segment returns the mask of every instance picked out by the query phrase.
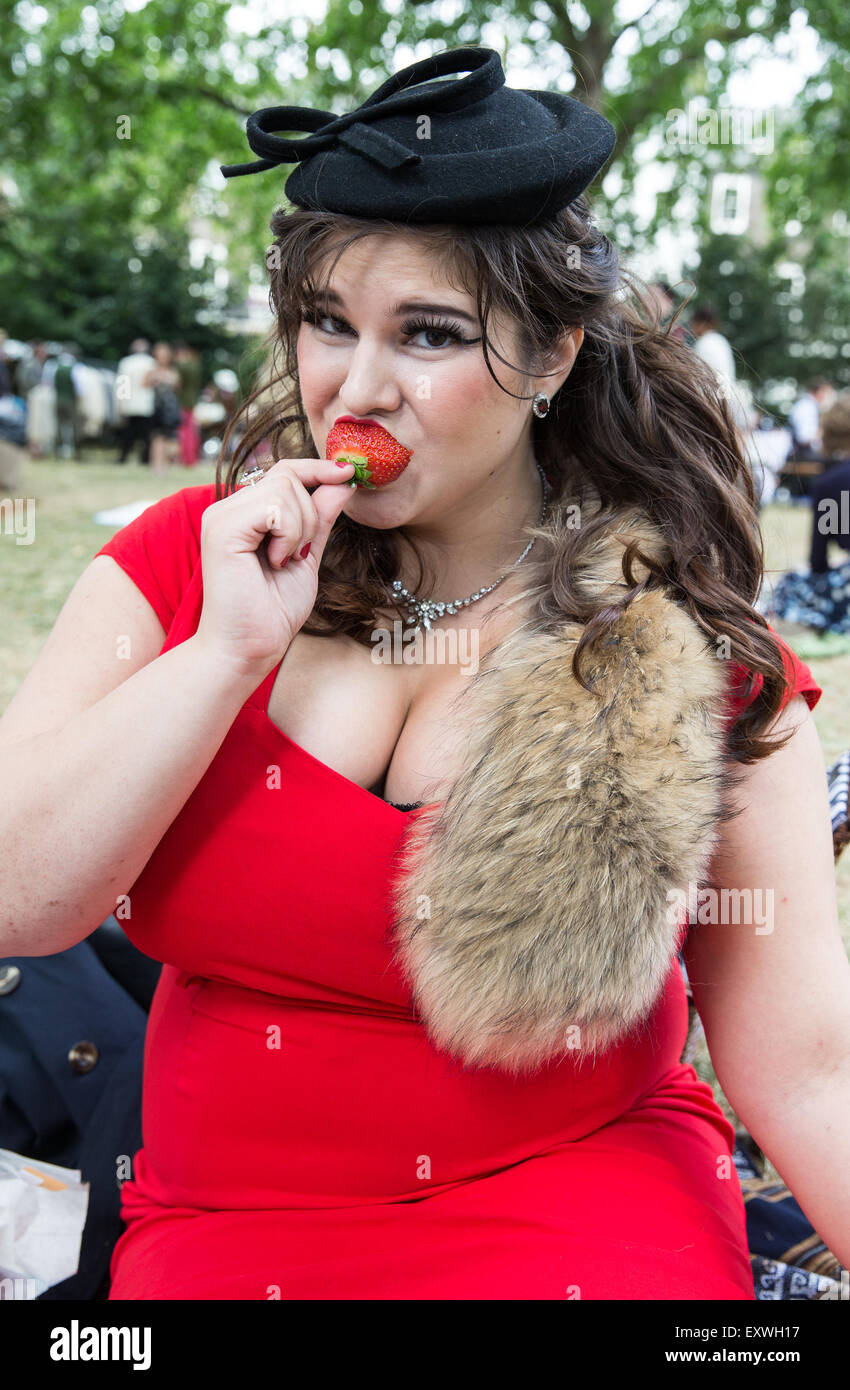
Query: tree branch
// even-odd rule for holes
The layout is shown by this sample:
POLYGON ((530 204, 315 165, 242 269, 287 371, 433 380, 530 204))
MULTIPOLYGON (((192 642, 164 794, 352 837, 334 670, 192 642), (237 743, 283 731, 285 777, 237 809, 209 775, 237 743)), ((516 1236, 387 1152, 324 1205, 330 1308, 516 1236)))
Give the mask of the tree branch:
POLYGON ((547 0, 547 6, 552 14, 557 26, 565 35, 567 42, 561 41, 563 47, 569 51, 570 47, 579 48, 579 39, 568 13, 566 3, 558 0, 547 0))
POLYGON ((552 15, 553 22, 551 28, 552 36, 561 46, 570 58, 575 75, 589 104, 598 107, 601 90, 601 70, 593 60, 593 55, 588 52, 588 38, 590 34, 590 28, 582 34, 578 34, 569 16, 565 0, 547 0, 547 5, 552 15))
POLYGON ((617 42, 623 33, 634 27, 639 27, 649 16, 653 10, 657 8, 661 0, 653 0, 644 12, 632 20, 622 25, 617 31, 613 33, 613 43, 617 42))
POLYGON ((171 78, 160 83, 157 90, 161 93, 184 97, 199 97, 210 101, 227 111, 246 118, 253 113, 253 108, 244 108, 220 92, 200 84, 192 84, 177 82, 171 78))

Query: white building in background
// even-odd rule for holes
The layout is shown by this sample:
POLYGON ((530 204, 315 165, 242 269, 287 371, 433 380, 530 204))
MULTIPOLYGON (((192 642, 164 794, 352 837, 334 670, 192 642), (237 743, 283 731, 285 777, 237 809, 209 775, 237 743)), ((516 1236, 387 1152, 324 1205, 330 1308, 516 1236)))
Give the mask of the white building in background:
POLYGON ((266 335, 272 327, 274 322, 269 303, 269 288, 267 283, 251 283, 242 304, 224 322, 228 332, 234 333, 254 334, 262 336, 266 335))
POLYGON ((722 172, 712 176, 710 188, 709 222, 712 232, 719 235, 746 235, 754 245, 764 245, 770 236, 765 204, 765 183, 762 175, 755 172, 722 172))

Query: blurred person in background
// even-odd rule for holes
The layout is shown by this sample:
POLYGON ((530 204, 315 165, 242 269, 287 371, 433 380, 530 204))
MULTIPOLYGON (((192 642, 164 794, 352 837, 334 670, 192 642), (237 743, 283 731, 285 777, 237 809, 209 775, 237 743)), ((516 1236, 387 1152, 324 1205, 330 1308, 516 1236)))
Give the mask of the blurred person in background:
POLYGON ((850 558, 830 567, 828 555, 829 541, 833 542, 844 551, 850 551, 850 391, 837 395, 821 421, 823 451, 829 463, 827 471, 813 482, 810 496, 813 510, 809 568, 794 569, 783 575, 776 586, 773 603, 776 616, 817 629, 822 633, 850 634, 850 558))
POLYGON ((26 399, 30 391, 41 382, 45 363, 48 357, 48 347, 43 341, 35 339, 28 343, 29 352, 18 364, 17 382, 19 394, 26 399))
POLYGON ((26 400, 19 394, 17 369, 20 363, 20 355, 26 352, 25 344, 9 339, 4 330, 0 329, 0 497, 16 493, 20 485, 26 458, 25 447, 27 441, 26 426, 26 400))
MULTIPOLYGON (((239 413, 242 397, 239 380, 235 371, 229 368, 221 368, 213 374, 213 390, 209 399, 220 402, 224 406, 225 414, 220 430, 223 438, 231 420, 239 413)), ((235 448, 244 433, 244 427, 237 426, 226 443, 224 457, 228 459, 232 457, 235 448)))
POLYGON ((180 375, 180 387, 178 393, 181 410, 181 423, 178 430, 180 461, 186 467, 197 465, 201 452, 201 436, 194 412, 200 396, 202 381, 202 365, 199 351, 184 342, 175 344, 174 363, 180 375))
POLYGON ((752 411, 750 427, 745 436, 745 445, 747 458, 754 475, 754 487, 758 508, 766 507, 773 499, 782 470, 788 458, 791 447, 791 434, 788 428, 779 424, 773 417, 756 408, 752 411))
POLYGON ((695 338, 692 347, 696 355, 712 367, 719 379, 722 391, 728 402, 739 430, 743 432, 749 428, 749 413, 742 398, 742 393, 736 381, 736 369, 733 351, 728 339, 720 331, 719 318, 713 304, 703 303, 695 307, 688 327, 695 338))
POLYGON ((178 392, 181 385, 180 373, 174 363, 172 350, 168 343, 161 341, 154 345, 155 365, 148 382, 153 386, 155 401, 151 433, 151 465, 154 473, 160 476, 165 474, 170 466, 177 463, 179 458, 178 430, 181 424, 182 414, 178 392))
POLYGON ((678 308, 677 298, 673 289, 665 280, 655 280, 648 285, 648 297, 653 306, 657 307, 660 325, 669 325, 668 331, 670 336, 679 341, 686 341, 688 337, 688 331, 681 322, 671 323, 672 319, 677 312, 678 308))
POLYGON ((826 472, 814 482, 812 489, 813 523, 810 551, 810 569, 815 574, 825 574, 830 570, 828 547, 830 539, 843 550, 850 551, 850 392, 844 392, 835 397, 823 416, 821 426, 821 439, 824 456, 828 466, 826 472))
POLYGON ((712 305, 704 303, 696 306, 692 315, 689 326, 694 337, 693 350, 720 375, 727 378, 734 383, 736 376, 736 370, 732 348, 728 340, 720 331, 718 315, 712 305))
POLYGON ((831 405, 835 398, 835 391, 827 379, 819 377, 807 383, 805 390, 795 401, 791 409, 788 422, 791 431, 793 457, 798 460, 820 460, 824 458, 824 449, 821 431, 821 413, 831 405))
POLYGON ((79 433, 78 399, 83 389, 83 368, 77 359, 79 350, 75 344, 68 344, 55 359, 51 359, 44 365, 40 384, 53 388, 55 400, 56 448, 57 457, 73 458, 77 456, 79 433))
POLYGON ((39 458, 51 455, 55 449, 56 429, 55 397, 52 384, 48 384, 44 379, 45 370, 53 354, 53 344, 43 343, 35 348, 27 368, 32 377, 37 371, 37 380, 29 388, 27 394, 26 434, 29 453, 32 458, 39 458))
POLYGON ((7 333, 4 329, 0 328, 0 397, 12 392, 12 382, 9 365, 6 354, 4 345, 8 337, 7 333))
POLYGON ((140 463, 149 464, 150 441, 155 399, 150 377, 157 363, 151 355, 149 341, 140 337, 132 342, 129 354, 119 361, 116 384, 116 404, 119 416, 124 420, 121 452, 117 462, 123 465, 138 442, 140 446, 140 463))

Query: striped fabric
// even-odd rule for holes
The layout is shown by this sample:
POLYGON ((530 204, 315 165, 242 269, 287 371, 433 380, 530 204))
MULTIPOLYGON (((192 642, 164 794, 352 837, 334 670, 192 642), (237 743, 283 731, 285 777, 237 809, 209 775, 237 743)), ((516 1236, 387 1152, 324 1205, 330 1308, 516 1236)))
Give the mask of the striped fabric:
POLYGON ((834 851, 836 859, 850 839, 850 750, 848 750, 828 769, 828 780, 831 820, 833 836, 834 851))
POLYGON ((842 1266, 814 1230, 790 1191, 780 1180, 765 1177, 765 1159, 752 1139, 744 1130, 738 1130, 733 1156, 744 1196, 748 1242, 756 1299, 761 1301, 822 1299, 850 1301, 850 1272, 842 1266))

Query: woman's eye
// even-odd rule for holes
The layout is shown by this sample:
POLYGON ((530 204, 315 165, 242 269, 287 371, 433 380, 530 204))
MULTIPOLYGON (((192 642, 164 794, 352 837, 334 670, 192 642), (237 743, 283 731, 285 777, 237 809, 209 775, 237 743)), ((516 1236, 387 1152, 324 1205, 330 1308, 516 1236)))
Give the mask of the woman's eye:
POLYGON ((327 332, 329 330, 324 327, 325 322, 337 324, 344 322, 329 315, 320 314, 317 312, 304 312, 302 315, 302 320, 327 332))
POLYGON ((318 328, 325 332, 330 331, 324 326, 327 321, 327 323, 338 323, 342 321, 329 316, 304 308, 301 312, 301 321, 310 325, 318 328))
MULTIPOLYGON (((465 342, 458 324, 442 324, 435 322, 411 322, 403 326, 403 335, 412 338, 425 335, 432 339, 436 338, 444 340, 435 344, 433 341, 425 345, 434 350, 439 350, 457 342, 465 342)), ((302 312, 302 320, 333 336, 337 336, 341 329, 342 334, 352 331, 346 321, 334 316, 306 310, 302 312), (329 329, 326 324, 334 325, 329 329)))
MULTIPOLYGON (((405 335, 417 337, 421 335, 442 338, 444 342, 436 345, 437 350, 455 344, 465 344, 468 340, 464 337, 460 324, 454 321, 426 320, 421 319, 410 321, 404 326, 405 335)), ((432 342, 431 347, 436 347, 432 342)))
POLYGON ((422 334, 447 340, 440 344, 435 345, 433 342, 428 345, 432 347, 441 346, 446 346, 451 341, 456 341, 456 335, 454 335, 448 330, 436 326, 429 327, 420 329, 414 336, 418 336, 422 334))

